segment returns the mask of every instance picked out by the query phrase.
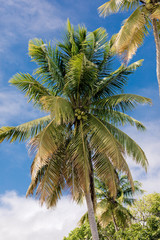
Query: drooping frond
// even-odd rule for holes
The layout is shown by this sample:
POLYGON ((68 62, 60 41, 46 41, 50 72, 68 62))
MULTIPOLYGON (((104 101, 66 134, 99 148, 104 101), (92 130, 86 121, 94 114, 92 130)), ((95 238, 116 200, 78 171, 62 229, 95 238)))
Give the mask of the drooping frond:
POLYGON ((39 67, 35 72, 36 75, 42 79, 44 83, 46 83, 48 87, 56 92, 60 92, 62 90, 64 83, 64 78, 63 80, 64 74, 64 68, 60 53, 57 48, 53 48, 50 43, 46 44, 40 39, 35 38, 37 39, 31 40, 29 42, 29 55, 31 56, 32 60, 36 62, 39 67))
POLYGON ((78 127, 76 132, 75 135, 71 141, 69 145, 69 151, 73 169, 75 169, 80 181, 80 185, 83 189, 84 191, 88 191, 89 189, 89 182, 90 184, 89 178, 90 172, 91 170, 89 162, 89 150, 87 146, 87 139, 85 133, 84 127, 82 121, 80 121, 80 126, 78 127))
POLYGON ((123 11, 131 9, 139 6, 139 1, 137 0, 131 0, 133 1, 125 0, 111 0, 105 3, 101 6, 98 8, 100 15, 105 17, 110 14, 115 13, 117 13, 119 11, 123 10, 123 11))
POLYGON ((41 102, 45 111, 50 112, 52 117, 54 118, 55 124, 60 125, 58 124, 68 123, 72 123, 74 119, 73 107, 72 106, 70 102, 64 98, 57 96, 48 96, 50 97, 45 97, 41 98, 41 102))
POLYGON ((35 136, 36 135, 41 131, 48 125, 51 120, 51 118, 50 116, 46 116, 41 118, 40 118, 20 125, 16 127, 4 127, 0 128, 0 143, 6 139, 7 140, 11 139, 10 140, 10 142, 13 142, 17 140, 22 141, 24 141, 35 136))
POLYGON ((93 103, 93 105, 97 105, 98 108, 98 106, 107 108, 113 110, 125 112, 125 111, 134 109, 138 104, 151 104, 151 99, 134 94, 118 94, 116 95, 110 96, 106 98, 103 98, 103 99, 93 103))
POLYGON ((115 173, 115 169, 108 158, 107 158, 105 154, 102 153, 98 153, 94 155, 93 159, 94 167, 96 174, 106 185, 109 189, 111 194, 111 196, 116 197, 117 193, 117 186, 116 181, 117 183, 117 177, 115 173))
POLYGON ((40 99, 44 96, 48 96, 50 95, 50 91, 46 88, 39 82, 35 79, 29 74, 20 74, 18 73, 12 77, 9 82, 14 86, 19 89, 23 94, 24 92, 26 97, 27 95, 29 101, 33 100, 33 104, 38 105, 36 104, 41 105, 40 103, 40 99))
POLYGON ((88 131, 90 135, 90 142, 92 149, 94 149, 95 154, 102 153, 106 155, 106 156, 110 161, 116 170, 122 171, 126 173, 134 189, 132 177, 128 166, 124 158, 123 153, 124 150, 120 142, 116 140, 116 139, 112 134, 108 128, 99 119, 92 115, 88 115, 88 131))
POLYGON ((35 158, 33 163, 32 166, 32 173, 31 171, 32 176, 32 180, 27 192, 27 196, 33 194, 35 190, 36 191, 36 195, 40 200, 41 204, 46 203, 47 207, 51 207, 56 205, 57 202, 60 198, 62 194, 62 191, 65 185, 64 178, 64 174, 63 174, 65 166, 64 155, 64 149, 60 148, 59 150, 48 159, 45 161, 41 161, 40 162, 38 158, 35 158))
POLYGON ((132 126, 137 126, 135 127, 139 130, 145 130, 145 126, 139 121, 122 112, 118 111, 111 110, 103 108, 94 108, 90 110, 92 111, 91 112, 97 116, 101 119, 111 123, 112 124, 116 126, 123 126, 128 124, 132 126))
POLYGON ((146 156, 144 152, 136 142, 132 139, 125 133, 119 129, 112 125, 106 122, 106 125, 110 131, 119 142, 121 143, 125 150, 127 154, 133 158, 137 163, 143 165, 141 166, 145 168, 145 170, 147 170, 148 162, 146 156))
POLYGON ((63 127, 61 126, 56 127, 55 124, 54 120, 52 120, 46 127, 33 138, 29 141, 29 148, 31 153, 37 153, 37 157, 40 157, 42 160, 45 159, 49 158, 58 148, 62 140, 63 134, 62 136, 62 131, 63 127))
POLYGON ((140 6, 135 10, 127 20, 125 20, 124 24, 121 28, 121 29, 117 35, 116 39, 112 48, 114 52, 115 51, 120 55, 121 55, 124 62, 128 63, 128 62, 132 57, 135 53, 137 49, 143 42, 145 35, 149 34, 148 33, 148 29, 147 28, 149 25, 148 21, 149 22, 148 18, 144 13, 144 8, 140 6))

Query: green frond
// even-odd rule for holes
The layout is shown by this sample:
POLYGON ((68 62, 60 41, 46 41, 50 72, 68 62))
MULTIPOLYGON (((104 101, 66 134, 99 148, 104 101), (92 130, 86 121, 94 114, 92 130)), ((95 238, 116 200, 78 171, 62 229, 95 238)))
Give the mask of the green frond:
POLYGON ((93 63, 89 61, 83 53, 81 53, 71 58, 68 64, 67 75, 66 73, 65 79, 66 83, 64 87, 64 91, 65 91, 67 95, 71 95, 75 96, 77 103, 77 105, 80 100, 80 96, 91 94, 93 86, 93 84, 97 79, 97 68, 93 63))
POLYGON ((44 96, 48 96, 50 95, 50 91, 46 88, 39 82, 31 76, 31 75, 27 73, 27 74, 18 73, 12 77, 9 81, 10 84, 14 86, 18 89, 28 97, 28 102, 33 101, 34 105, 41 105, 40 102, 40 98, 44 96))
POLYGON ((119 94, 111 96, 108 97, 93 103, 93 104, 97 105, 97 107, 99 106, 114 110, 119 111, 120 111, 124 112, 128 110, 132 110, 139 104, 152 104, 151 99, 134 94, 119 94))
POLYGON ((57 96, 48 96, 50 97, 45 97, 41 98, 41 102, 43 106, 44 110, 51 113, 51 115, 54 119, 55 124, 58 125, 65 123, 72 123, 74 120, 74 114, 72 106, 70 102, 64 98, 57 96))
POLYGON ((32 60, 36 62, 39 67, 35 70, 35 75, 41 78, 44 83, 52 90, 55 90, 55 92, 60 91, 62 90, 64 83, 64 69, 63 62, 61 58, 61 54, 58 50, 58 48, 53 48, 50 43, 46 44, 40 39, 35 38, 35 39, 29 41, 29 55, 31 56, 32 60))
POLYGON ((96 98, 103 98, 110 95, 117 94, 118 92, 123 90, 124 86, 127 82, 127 76, 134 72, 136 69, 142 65, 143 60, 138 60, 140 61, 137 61, 128 66, 122 65, 116 70, 108 75, 108 76, 103 78, 96 86, 96 90, 94 94, 96 98))
POLYGON ((120 55, 121 55, 123 60, 127 63, 132 57, 135 53, 137 49, 143 42, 145 35, 149 34, 148 33, 148 30, 146 26, 148 25, 148 18, 144 13, 144 7, 140 6, 135 10, 127 20, 125 20, 124 24, 121 28, 121 29, 117 35, 116 39, 112 48, 114 52, 115 51, 120 55))
POLYGON ((116 126, 124 126, 128 124, 132 126, 137 126, 135 127, 139 130, 145 130, 145 126, 139 121, 122 112, 111 110, 110 110, 103 108, 95 108, 91 109, 91 112, 97 116, 101 119, 110 123, 116 126))
POLYGON ((87 35, 86 40, 84 43, 85 49, 85 53, 88 59, 93 62, 96 63, 98 63, 98 59, 99 60, 102 58, 103 54, 107 49, 108 51, 108 46, 107 37, 108 35, 105 29, 101 27, 101 28, 96 29, 95 31, 91 32, 87 35))
POLYGON ((125 150, 127 154, 133 158, 136 162, 136 163, 141 164, 147 171, 148 162, 146 156, 144 152, 136 142, 132 139, 125 133, 121 131, 121 130, 110 124, 106 122, 107 123, 105 123, 108 128, 115 138, 121 143, 125 150))
POLYGON ((0 130, 0 143, 4 141, 5 139, 8 140, 10 139, 10 142, 13 142, 17 140, 22 141, 28 140, 28 139, 33 137, 39 133, 41 131, 48 125, 51 120, 50 116, 46 116, 41 118, 40 118, 20 125, 16 127, 1 127, 0 130))

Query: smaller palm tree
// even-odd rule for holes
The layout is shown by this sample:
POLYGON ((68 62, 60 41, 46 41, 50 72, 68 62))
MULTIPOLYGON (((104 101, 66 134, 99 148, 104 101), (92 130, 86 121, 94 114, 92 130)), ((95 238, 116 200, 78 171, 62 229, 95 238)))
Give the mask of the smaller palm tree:
MULTIPOLYGON (((95 178, 95 187, 97 202, 98 200, 96 211, 98 225, 102 226, 104 228, 110 224, 111 223, 113 223, 116 232, 117 230, 118 232, 119 228, 126 228, 130 224, 131 220, 133 217, 129 210, 126 206, 130 206, 137 200, 133 197, 137 194, 141 194, 145 192, 141 189, 142 185, 139 181, 134 181, 134 192, 128 179, 126 175, 119 175, 119 177, 117 173, 117 196, 114 198, 108 188, 104 182, 97 178, 95 178)), ((80 225, 84 224, 87 220, 88 223, 88 213, 87 213, 82 216, 82 217, 79 222, 80 225)))
POLYGON ((132 218, 132 216, 130 212, 127 208, 128 204, 130 207, 135 201, 134 195, 137 194, 141 194, 144 192, 141 188, 141 183, 137 181, 134 181, 134 193, 126 175, 119 175, 121 176, 117 178, 117 189, 118 189, 116 198, 112 197, 109 190, 106 186, 104 182, 103 182, 98 179, 95 180, 96 191, 96 195, 98 200, 97 209, 97 214, 99 222, 103 227, 106 227, 109 223, 113 222, 115 228, 115 232, 119 230, 119 227, 123 228, 127 227, 130 222, 132 218))

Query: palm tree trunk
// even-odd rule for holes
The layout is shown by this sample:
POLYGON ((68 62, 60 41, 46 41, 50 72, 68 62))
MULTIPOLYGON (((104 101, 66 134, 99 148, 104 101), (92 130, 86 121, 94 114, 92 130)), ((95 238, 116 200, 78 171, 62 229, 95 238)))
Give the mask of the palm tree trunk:
POLYGON ((113 209, 112 212, 112 217, 115 229, 116 232, 118 232, 118 230, 119 230, 114 216, 113 209))
POLYGON ((89 222, 91 230, 93 240, 99 240, 97 225, 95 219, 93 204, 91 198, 91 194, 90 192, 86 192, 85 195, 87 206, 88 210, 88 214, 89 222))
POLYGON ((156 47, 156 67, 157 77, 159 88, 159 95, 160 93, 160 40, 157 27, 157 20, 155 19, 152 20, 153 30, 154 36, 156 47))

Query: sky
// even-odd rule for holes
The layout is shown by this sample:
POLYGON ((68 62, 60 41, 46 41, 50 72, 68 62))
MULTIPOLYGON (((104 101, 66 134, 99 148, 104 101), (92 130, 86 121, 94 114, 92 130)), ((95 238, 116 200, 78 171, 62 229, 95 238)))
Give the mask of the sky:
MULTIPOLYGON (((44 115, 32 107, 32 105, 27 103, 27 99, 13 87, 9 85, 8 81, 16 72, 31 73, 35 67, 35 65, 28 56, 28 41, 36 37, 49 41, 61 40, 66 25, 67 17, 76 26, 79 24, 83 24, 87 27, 88 31, 92 31, 100 27, 104 27, 108 33, 108 39, 119 30, 123 20, 128 17, 128 13, 122 13, 114 14, 106 18, 99 17, 97 8, 105 2, 101 0, 76 0, 49 0, 1 0, 0 9, 0 115, 0 126, 14 126, 44 115)), ((30 168, 32 160, 27 153, 26 143, 19 143, 10 144, 4 141, 0 146, 0 239, 7 240, 13 239, 20 240, 18 239, 28 240, 32 238, 36 240, 49 239, 60 240, 72 230, 82 215, 86 210, 86 205, 77 206, 68 196, 64 196, 59 202, 56 208, 49 210, 40 206, 37 200, 24 198, 30 182, 30 168)), ((145 152, 149 162, 147 175, 144 170, 130 159, 128 159, 129 164, 134 179, 142 182, 143 186, 147 193, 156 192, 160 192, 160 131, 160 99, 158 91, 158 86, 156 78, 156 65, 155 61, 156 57, 155 45, 152 32, 146 38, 142 47, 140 47, 131 62, 144 59, 143 66, 138 69, 129 79, 128 85, 125 90, 129 93, 135 93, 152 99, 153 106, 140 106, 130 115, 143 122, 147 129, 145 132, 138 132, 135 128, 129 127, 125 127, 124 131, 134 139, 142 147, 145 152)))

